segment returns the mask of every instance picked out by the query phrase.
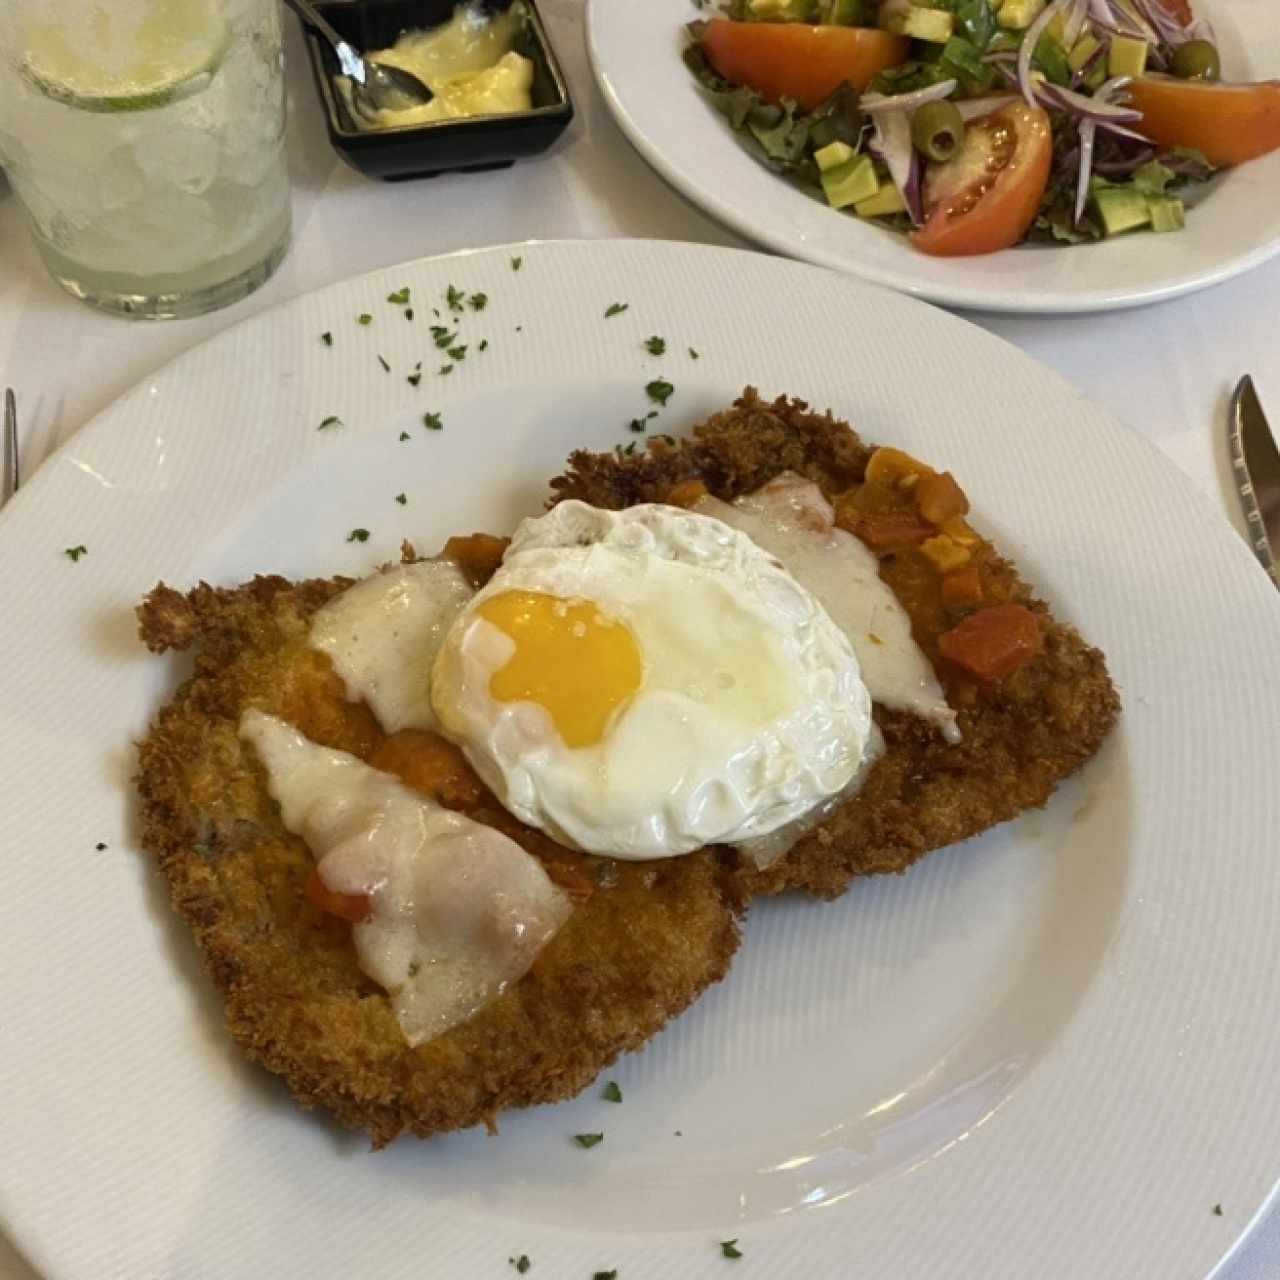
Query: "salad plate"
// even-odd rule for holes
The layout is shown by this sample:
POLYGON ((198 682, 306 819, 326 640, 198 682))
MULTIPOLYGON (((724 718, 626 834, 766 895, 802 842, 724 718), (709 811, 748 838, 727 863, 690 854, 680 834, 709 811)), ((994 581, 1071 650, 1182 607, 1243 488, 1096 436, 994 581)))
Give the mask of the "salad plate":
MULTIPOLYGON (((772 251, 842 271, 948 306, 1009 312, 1056 313, 1101 311, 1153 303, 1212 286, 1248 270, 1280 251, 1280 151, 1221 172, 1196 192, 1183 229, 1169 234, 1130 233, 1083 245, 1031 244, 974 257, 932 257, 918 251, 906 236, 827 206, 820 195, 770 171, 733 131, 683 62, 686 23, 714 16, 715 4, 696 5, 687 0, 655 0, 642 6, 588 0, 588 48, 596 79, 621 129, 640 155, 682 194, 730 228, 772 251)), ((1280 78, 1280 9, 1269 0, 1197 0, 1195 11, 1213 24, 1225 82, 1280 78)))
POLYGON ((1280 1073, 1280 1044, 1260 1014, 1280 998, 1271 952, 1280 910, 1273 842, 1280 816, 1273 766, 1280 686, 1239 676, 1269 668, 1280 636, 1280 599, 1232 529, 1158 452, 1042 367, 971 324, 892 292, 765 255, 655 242, 533 243, 408 263, 309 294, 223 333, 147 379, 72 438, 0 513, 2 599, 0 719, 9 801, 0 812, 9 879, 1 899, 0 1222, 47 1280, 129 1277, 510 1276, 527 1256, 530 1276, 707 1279, 727 1274, 1068 1280, 1210 1275, 1262 1213, 1280 1173, 1280 1112, 1268 1102, 1280 1073), (504 1115, 496 1136, 476 1130, 375 1151, 294 1102, 235 1052, 190 940, 139 845, 132 746, 185 671, 140 646, 132 607, 154 585, 368 572, 410 539, 425 552, 459 529, 504 532, 540 507, 571 449, 628 447, 654 378, 672 387, 649 431, 681 433, 752 385, 830 408, 865 434, 951 468, 974 500, 973 520, 1013 553, 1038 594, 1105 651, 1125 710, 1102 754, 1043 810, 929 858, 904 876, 861 881, 839 902, 757 901, 732 972, 669 1028, 572 1102, 504 1115), (428 326, 453 289, 488 299, 463 319, 469 355, 440 375, 428 326))

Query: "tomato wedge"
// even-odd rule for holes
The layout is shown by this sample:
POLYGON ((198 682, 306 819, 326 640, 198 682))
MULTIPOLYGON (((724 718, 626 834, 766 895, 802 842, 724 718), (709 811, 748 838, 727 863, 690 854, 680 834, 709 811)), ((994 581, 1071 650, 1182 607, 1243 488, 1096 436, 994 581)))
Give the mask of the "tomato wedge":
POLYGON ((926 225, 911 234, 914 243, 921 251, 938 256, 980 255, 1009 247, 1021 240, 1037 214, 1048 180, 1053 153, 1049 119, 1045 111, 1017 102, 969 123, 961 153, 948 162, 928 166, 925 185, 926 225))
POLYGON ((1137 78, 1129 87, 1133 106, 1144 114, 1142 120, 1133 127, 1163 147, 1190 147, 1202 152, 1214 166, 1238 165, 1280 147, 1280 80, 1243 84, 1224 84, 1150 75, 1137 78))
POLYGON ((368 919, 372 913, 372 899, 366 894, 350 895, 331 890, 320 877, 317 869, 313 868, 305 884, 304 895, 308 903, 324 913, 352 923, 359 923, 368 919))
POLYGON ((774 104, 784 97, 796 100, 805 110, 816 108, 846 81, 862 91, 879 72, 902 63, 908 54, 909 42, 904 38, 878 29, 786 23, 745 22, 719 18, 708 22, 701 42, 708 61, 718 74, 735 84, 747 86, 774 104))

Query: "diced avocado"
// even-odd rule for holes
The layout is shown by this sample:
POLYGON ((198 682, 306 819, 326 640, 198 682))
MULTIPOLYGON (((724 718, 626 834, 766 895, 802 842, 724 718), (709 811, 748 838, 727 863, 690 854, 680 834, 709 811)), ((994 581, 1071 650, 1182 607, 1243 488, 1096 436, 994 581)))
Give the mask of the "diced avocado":
POLYGON ((751 19, 776 22, 810 22, 814 16, 815 0, 748 0, 748 14, 751 19))
POLYGON ((1050 21, 1043 32, 1050 36, 1061 45, 1066 46, 1066 13, 1060 10, 1050 21))
POLYGON ((879 184, 871 157, 864 155, 857 155, 852 159, 821 174, 821 183, 828 203, 832 208, 841 209, 877 194, 879 184))
POLYGON ((996 19, 1001 27, 1012 30, 1022 30, 1028 28, 1040 15, 1046 7, 1047 0, 1005 0, 996 19))
POLYGON ((1111 77, 1121 76, 1140 77, 1145 70, 1149 46, 1145 40, 1123 36, 1114 36, 1111 40, 1108 55, 1108 72, 1111 77))
POLYGON ((1185 207, 1182 200, 1175 196, 1147 196, 1147 202, 1150 215, 1152 230, 1156 232, 1168 232, 1180 230, 1185 226, 1185 207))
POLYGON ((836 140, 814 152, 814 159, 820 171, 824 173, 846 163, 854 157, 856 153, 849 144, 836 140))
POLYGON ((986 47, 988 52, 1016 52, 1020 46, 1022 37, 1010 30, 997 30, 986 47))
POLYGON ((1073 72, 1080 72, 1101 47, 1100 41, 1091 35, 1084 33, 1073 47, 1068 56, 1068 64, 1073 72))
POLYGON ((854 206, 855 214, 865 218, 887 216, 906 211, 906 204, 896 184, 891 181, 883 183, 876 194, 858 202, 854 206))
POLYGON ((883 28, 899 35, 932 43, 944 44, 952 37, 954 26, 954 16, 941 10, 920 7, 900 8, 896 6, 888 6, 882 12, 879 25, 883 28))
POLYGON ((1148 225, 1152 220, 1147 198, 1131 188, 1106 186, 1094 191, 1093 198, 1107 235, 1112 236, 1148 225))
POLYGON ((867 25, 874 25, 876 9, 871 0, 819 0, 817 11, 818 22, 828 25, 860 26, 867 25))

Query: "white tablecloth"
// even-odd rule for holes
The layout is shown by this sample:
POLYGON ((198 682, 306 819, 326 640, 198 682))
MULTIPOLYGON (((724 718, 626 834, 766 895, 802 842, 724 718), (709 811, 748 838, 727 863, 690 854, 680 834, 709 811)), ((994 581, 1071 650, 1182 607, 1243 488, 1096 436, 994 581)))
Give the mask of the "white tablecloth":
MULTIPOLYGON (((95 313, 68 297, 46 278, 12 195, 0 180, 0 382, 17 390, 25 474, 119 394, 174 356, 248 315, 335 280, 402 260, 467 247, 535 238, 648 237, 737 245, 744 243, 697 212, 647 169, 617 130, 593 84, 583 48, 582 0, 540 0, 577 104, 577 119, 551 154, 508 170, 395 185, 372 183, 346 168, 329 148, 296 24, 289 18, 287 50, 292 107, 289 146, 294 192, 294 247, 276 278, 246 302, 199 320, 153 324, 125 322, 95 313)), ((1280 266, 1278 259, 1242 279, 1187 299, 1134 312, 1078 317, 969 317, 1055 369, 1159 447, 1194 480, 1238 529, 1243 529, 1225 449, 1225 415, 1230 389, 1243 372, 1252 372, 1280 425, 1280 362, 1276 361, 1280 266)), ((1280 1214, 1277 1207, 1217 1280, 1272 1280, 1280 1274, 1280 1214)), ((10 1245, 0 1235, 0 1280, 36 1280, 10 1245)))

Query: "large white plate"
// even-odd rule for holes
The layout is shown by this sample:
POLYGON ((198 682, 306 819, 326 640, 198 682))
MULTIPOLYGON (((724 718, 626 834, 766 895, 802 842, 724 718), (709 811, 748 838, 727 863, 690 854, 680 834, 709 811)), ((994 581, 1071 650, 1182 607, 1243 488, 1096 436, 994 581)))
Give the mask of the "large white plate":
POLYGON ((657 243, 539 244, 408 264, 300 298, 193 351, 129 394, 79 434, 0 516, 0 741, 4 741, 0 918, 0 1210, 20 1245, 55 1278, 507 1276, 509 1257, 529 1253, 539 1276, 721 1277, 720 1239, 740 1239, 743 1275, 1015 1278, 1204 1277, 1252 1222, 1280 1170, 1275 934, 1280 904, 1274 747, 1280 602, 1238 539, 1159 454, 1017 351, 941 312, 825 272, 752 255, 657 243), (501 1134, 402 1142, 383 1155, 296 1108, 272 1079, 243 1063, 222 1032, 215 999, 136 839, 130 746, 182 670, 138 647, 130 607, 155 580, 233 582, 252 572, 356 573, 394 555, 404 536, 427 548, 451 531, 504 527, 538 505, 570 448, 626 443, 648 380, 663 374, 677 390, 655 428, 683 429, 750 383, 793 391, 958 472, 989 527, 1060 610, 1107 650, 1127 711, 1101 758, 1043 812, 926 861, 905 877, 863 882, 841 903, 760 902, 731 976, 645 1050, 616 1065, 623 1105, 598 1097, 504 1117, 501 1134), (448 284, 489 294, 489 307, 462 320, 471 354, 446 378, 424 329, 448 284), (384 298, 405 283, 414 291, 413 324, 384 298), (568 1135, 602 1129, 605 1143, 583 1152, 568 1135), (659 360, 640 346, 654 332, 670 344, 659 360), (422 429, 425 409, 443 412, 443 432, 422 429), (428 368, 417 390, 404 377, 418 359, 428 368))
MULTIPOLYGON (((970 259, 933 259, 914 250, 905 238, 831 210, 819 199, 765 169, 743 148, 715 109, 705 100, 682 61, 683 25, 701 14, 689 0, 588 0, 588 46, 595 76, 621 128, 646 161, 687 197, 732 229, 777 252, 827 266, 937 302, 961 307, 1023 312, 1081 312, 1127 307, 1175 297, 1231 278, 1280 253, 1280 152, 1225 174, 1188 218, 1186 230, 1172 235, 1134 235, 1082 248, 1031 246, 970 259)), ((1280 7, 1272 0, 1196 0, 1198 11, 1213 19, 1229 79, 1244 80, 1280 77, 1280 7)))

